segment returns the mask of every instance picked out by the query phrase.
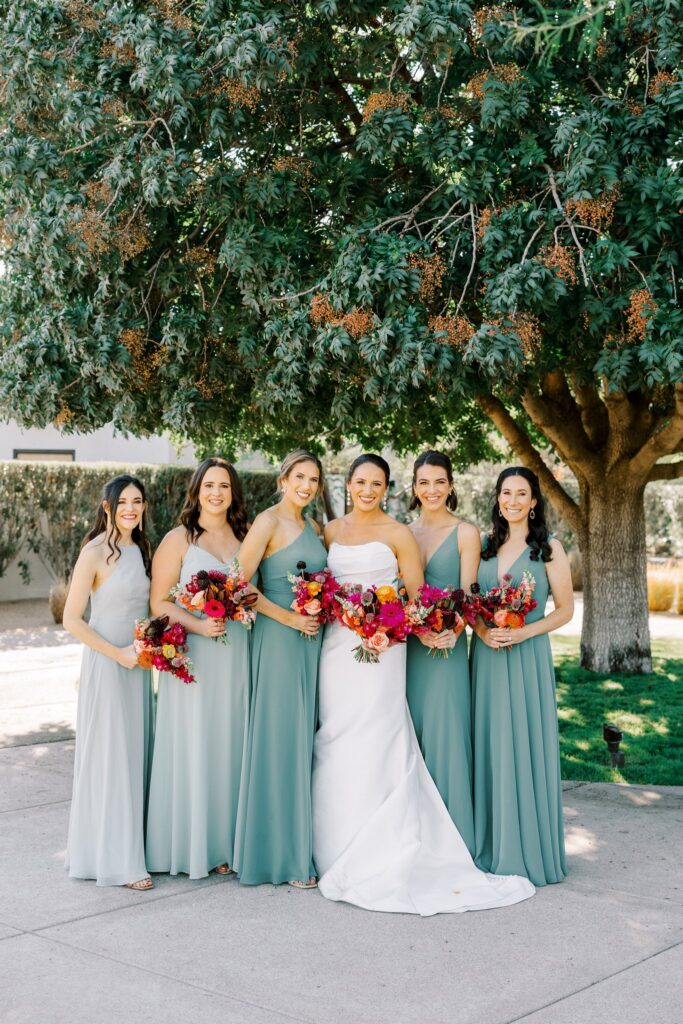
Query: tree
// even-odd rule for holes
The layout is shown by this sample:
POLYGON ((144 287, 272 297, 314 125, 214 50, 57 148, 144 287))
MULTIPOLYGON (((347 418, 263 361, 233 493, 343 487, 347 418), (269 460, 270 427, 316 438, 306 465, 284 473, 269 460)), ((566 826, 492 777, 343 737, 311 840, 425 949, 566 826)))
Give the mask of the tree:
POLYGON ((66 430, 91 429, 109 420, 136 432, 166 428, 207 443, 217 436, 278 451, 305 438, 334 446, 347 436, 406 449, 438 438, 466 460, 487 454, 486 424, 494 423, 524 463, 537 470, 551 501, 575 532, 583 555, 586 615, 582 644, 583 665, 596 669, 649 669, 643 495, 648 480, 683 476, 683 463, 665 459, 683 450, 683 316, 678 304, 681 247, 680 112, 683 107, 676 5, 668 0, 632 3, 626 27, 605 9, 592 53, 578 30, 552 57, 539 59, 518 27, 533 23, 535 4, 491 6, 454 0, 273 2, 26 0, 3 4, 2 77, 6 122, 0 147, 6 273, 2 286, 1 407, 24 423, 56 422, 66 430), (572 499, 540 454, 550 444, 579 481, 580 500, 572 499))

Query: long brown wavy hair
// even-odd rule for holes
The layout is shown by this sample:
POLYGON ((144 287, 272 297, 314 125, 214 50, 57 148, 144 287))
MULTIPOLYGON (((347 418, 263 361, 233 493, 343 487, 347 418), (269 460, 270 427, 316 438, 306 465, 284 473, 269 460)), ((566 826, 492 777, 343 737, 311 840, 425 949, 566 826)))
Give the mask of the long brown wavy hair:
POLYGON ((201 511, 199 496, 201 485, 206 472, 213 467, 225 469, 229 475, 231 487, 231 503, 226 513, 226 519, 238 540, 243 541, 248 529, 247 513, 240 479, 233 465, 228 461, 220 457, 209 457, 200 464, 193 474, 188 487, 184 504, 179 517, 180 524, 185 527, 188 540, 194 544, 204 531, 199 522, 201 511))
MULTIPOLYGON (((117 561, 121 553, 119 542, 122 535, 115 522, 116 512, 122 491, 128 486, 133 486, 140 491, 144 504, 146 500, 145 487, 140 479, 127 474, 122 474, 111 479, 104 484, 101 500, 97 510, 94 524, 83 540, 81 547, 102 534, 106 534, 106 540, 109 551, 107 563, 113 558, 117 561), (106 502, 110 510, 110 522, 108 522, 103 502, 106 502)), ((151 576, 151 546, 144 531, 144 514, 139 525, 132 531, 132 540, 139 547, 147 575, 151 576)))

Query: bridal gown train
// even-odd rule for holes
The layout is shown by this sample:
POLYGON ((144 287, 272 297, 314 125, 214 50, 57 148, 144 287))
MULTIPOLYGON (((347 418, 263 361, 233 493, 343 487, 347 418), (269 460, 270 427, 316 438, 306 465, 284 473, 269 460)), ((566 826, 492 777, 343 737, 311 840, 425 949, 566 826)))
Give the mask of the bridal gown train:
MULTIPOLYGON (((396 645, 382 654, 378 664, 367 665, 356 662, 351 651, 359 642, 354 633, 338 624, 326 627, 320 663, 319 729, 315 737, 312 784, 314 855, 321 893, 329 899, 351 903, 368 910, 429 915, 487 909, 514 904, 532 896, 536 890, 525 877, 489 875, 477 869, 424 764, 406 702, 406 645, 396 645)), ((382 542, 374 541, 354 546, 331 544, 327 564, 339 581, 381 585, 394 583, 399 570, 392 550, 382 542)))

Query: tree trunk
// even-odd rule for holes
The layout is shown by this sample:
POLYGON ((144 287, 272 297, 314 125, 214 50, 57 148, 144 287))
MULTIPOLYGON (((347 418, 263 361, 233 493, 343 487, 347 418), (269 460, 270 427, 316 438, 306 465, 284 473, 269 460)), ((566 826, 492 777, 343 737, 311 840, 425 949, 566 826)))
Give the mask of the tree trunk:
POLYGON ((607 477, 602 485, 586 487, 582 496, 583 527, 578 537, 584 576, 584 611, 581 641, 581 663, 584 668, 598 672, 646 673, 651 671, 651 663, 647 592, 644 499, 644 487, 628 486, 628 479, 616 474, 607 477))

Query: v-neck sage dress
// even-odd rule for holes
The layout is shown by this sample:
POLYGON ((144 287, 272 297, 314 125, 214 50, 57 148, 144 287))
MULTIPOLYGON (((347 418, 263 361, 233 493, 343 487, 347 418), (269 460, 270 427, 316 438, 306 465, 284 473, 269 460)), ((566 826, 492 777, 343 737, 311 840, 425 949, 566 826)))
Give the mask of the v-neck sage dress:
MULTIPOLYGON (((144 820, 153 734, 153 701, 150 672, 137 667, 128 670, 109 657, 85 645, 83 652, 77 712, 74 777, 65 867, 72 878, 95 879, 98 886, 128 885, 147 877, 144 844, 144 820)), ((133 644, 135 621, 149 614, 149 581, 138 545, 122 546, 113 571, 91 595, 90 625, 98 634, 119 648, 133 644)))
MULTIPOLYGON (((430 656, 429 651, 416 637, 409 637, 407 652, 407 698, 417 737, 426 765, 455 824, 470 852, 474 855, 474 830, 472 792, 472 761, 470 680, 466 636, 463 630, 447 659, 430 656)), ((460 586, 461 567, 457 525, 438 547, 425 566, 425 581, 436 587, 460 586)))
MULTIPOLYGON (((239 789, 248 711, 249 668, 249 632, 240 622, 227 622, 228 643, 188 631, 187 638, 196 682, 189 684, 167 673, 160 673, 157 706, 157 740, 153 759, 147 829, 147 861, 150 872, 186 873, 191 878, 202 878, 224 862, 232 867, 239 789)), ((200 570, 227 571, 228 565, 195 544, 190 544, 182 563, 180 583, 184 585, 200 570)))
MULTIPOLYGON (((544 633, 502 650, 493 650, 474 636, 471 654, 474 772, 475 862, 483 870, 494 873, 526 875, 536 887, 561 881, 566 875, 558 727, 554 669, 549 635, 544 633)), ((531 560, 528 546, 509 568, 513 584, 518 586, 526 569, 534 578, 537 607, 525 617, 528 624, 543 618, 550 587, 544 562, 531 560)), ((481 560, 478 580, 483 591, 498 584, 498 559, 481 560)))
MULTIPOLYGON (((314 733, 317 719, 317 687, 322 628, 316 638, 307 638, 298 631, 259 613, 253 631, 251 658, 251 692, 248 734, 242 776, 234 867, 242 884, 281 883, 291 880, 306 880, 315 873, 312 850, 311 776, 314 733)), ((263 595, 281 607, 289 608, 294 597, 287 573, 297 573, 297 562, 306 562, 306 571, 313 572, 326 567, 326 550, 309 521, 298 538, 261 562, 259 569, 263 595)))

